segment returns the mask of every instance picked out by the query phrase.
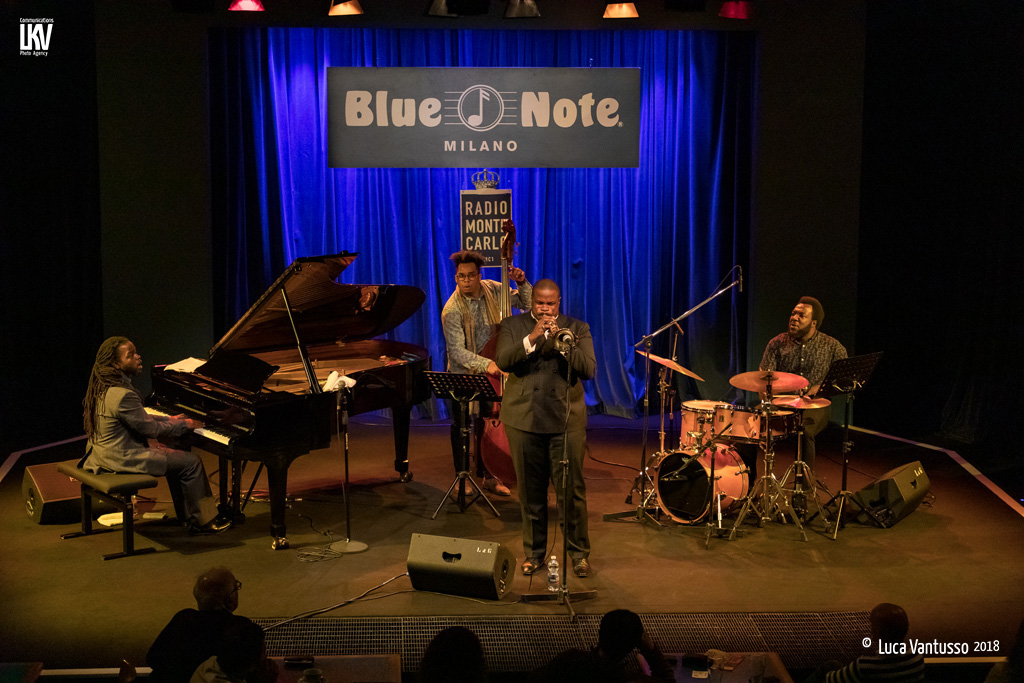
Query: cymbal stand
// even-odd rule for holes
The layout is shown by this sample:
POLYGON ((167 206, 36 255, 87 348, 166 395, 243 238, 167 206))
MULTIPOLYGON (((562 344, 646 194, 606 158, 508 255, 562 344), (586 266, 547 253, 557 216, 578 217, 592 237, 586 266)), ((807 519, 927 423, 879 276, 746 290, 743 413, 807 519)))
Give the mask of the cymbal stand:
POLYGON ((807 506, 807 495, 817 509, 814 516, 805 520, 808 522, 820 514, 825 522, 827 528, 829 521, 818 498, 818 487, 828 492, 827 488, 817 477, 813 469, 803 458, 803 436, 804 432, 803 419, 803 411, 801 411, 799 425, 796 432, 797 438, 796 454, 794 461, 786 471, 781 481, 781 485, 784 489, 792 474, 793 478, 793 488, 790 500, 790 506, 793 511, 802 510, 801 514, 805 514, 810 511, 807 506))
POLYGON ((765 522, 777 519, 785 524, 787 511, 801 534, 802 540, 807 541, 807 536, 800 520, 794 512, 774 472, 774 449, 772 433, 770 426, 774 407, 771 401, 772 397, 771 382, 769 381, 766 388, 766 396, 759 407, 764 423, 761 443, 763 451, 764 470, 750 491, 730 532, 729 540, 733 540, 740 526, 752 508, 759 517, 759 527, 765 522))
MULTIPOLYGON (((656 489, 648 473, 648 464, 647 452, 649 413, 649 393, 645 388, 644 397, 644 410, 642 423, 641 460, 639 472, 626 499, 627 505, 632 502, 634 491, 639 493, 639 503, 636 510, 604 514, 603 521, 613 521, 628 520, 643 523, 650 523, 660 527, 666 526, 648 511, 654 506, 651 502, 656 493, 656 489)), ((650 355, 653 339, 653 334, 644 338, 643 342, 647 353, 645 359, 645 378, 650 378, 650 355)), ((662 426, 661 435, 662 448, 664 443, 664 430, 662 426)), ((661 401, 664 407, 664 394, 661 401)), ((663 377, 659 386, 665 382, 663 377)), ((664 415, 662 411, 662 425, 664 415)))
MULTIPOLYGON (((647 506, 651 497, 644 495, 649 478, 647 474, 647 430, 649 411, 648 386, 650 375, 650 356, 653 339, 668 329, 674 326, 678 327, 678 323, 691 315, 705 305, 737 286, 742 293, 742 273, 740 269, 740 279, 734 281, 711 295, 703 301, 644 337, 634 345, 635 349, 644 346, 646 359, 645 366, 645 385, 643 427, 641 460, 639 476, 641 499, 635 512, 625 512, 606 514, 602 517, 604 521, 614 521, 631 517, 640 522, 652 522, 660 526, 665 526, 647 511, 647 506)), ((734 266, 727 277, 731 276, 738 266, 734 266)), ((627 505, 632 499, 632 489, 630 495, 627 499, 627 505)), ((653 482, 650 482, 652 491, 654 489, 653 482)))
POLYGON ((661 366, 659 373, 659 390, 661 406, 660 411, 659 448, 659 453, 665 453, 665 418, 666 396, 669 385, 666 379, 668 368, 661 366))
MULTIPOLYGON (((709 550, 710 539, 713 532, 720 538, 724 535, 725 530, 722 524, 722 516, 721 501, 724 495, 720 490, 719 483, 721 476, 716 471, 716 462, 717 450, 715 442, 721 439, 727 431, 732 430, 732 424, 728 424, 721 432, 714 434, 706 446, 699 441, 698 454, 705 448, 711 448, 711 464, 709 478, 711 485, 711 503, 708 510, 708 519, 705 525, 705 549, 709 550)), ((706 416, 698 416, 698 424, 708 421, 706 416)))

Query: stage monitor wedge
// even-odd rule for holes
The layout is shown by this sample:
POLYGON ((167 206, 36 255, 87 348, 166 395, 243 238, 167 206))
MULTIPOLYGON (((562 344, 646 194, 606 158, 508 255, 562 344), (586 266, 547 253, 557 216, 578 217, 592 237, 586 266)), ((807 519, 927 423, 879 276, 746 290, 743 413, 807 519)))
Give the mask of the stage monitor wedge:
POLYGON ((27 466, 24 472, 22 488, 27 516, 36 524, 68 524, 81 521, 80 487, 78 483, 69 477, 57 471, 58 462, 27 466))
POLYGON ((429 591, 461 596, 495 600, 502 598, 510 589, 515 573, 515 555, 500 543, 413 533, 411 538, 407 566, 412 586, 417 590, 429 591))
MULTIPOLYGON (((915 461, 894 469, 884 474, 855 494, 858 502, 864 507, 870 510, 886 529, 891 527, 906 517, 918 507, 930 488, 930 481, 920 461, 915 461)), ((856 518, 863 523, 869 520, 868 516, 862 513, 856 518)))

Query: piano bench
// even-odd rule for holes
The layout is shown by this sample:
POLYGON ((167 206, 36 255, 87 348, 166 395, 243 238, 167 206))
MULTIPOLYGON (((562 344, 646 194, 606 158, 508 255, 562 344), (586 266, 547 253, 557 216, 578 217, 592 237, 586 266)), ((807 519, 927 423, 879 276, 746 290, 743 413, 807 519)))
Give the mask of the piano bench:
POLYGON ((139 490, 156 487, 158 482, 156 477, 144 474, 108 473, 97 474, 78 468, 72 463, 62 463, 57 467, 58 471, 80 482, 81 490, 82 530, 61 535, 62 539, 72 538, 116 530, 111 528, 93 530, 92 499, 96 498, 109 504, 122 513, 123 548, 121 552, 104 555, 103 560, 155 552, 155 548, 150 547, 138 549, 134 548, 134 514, 133 497, 139 490))

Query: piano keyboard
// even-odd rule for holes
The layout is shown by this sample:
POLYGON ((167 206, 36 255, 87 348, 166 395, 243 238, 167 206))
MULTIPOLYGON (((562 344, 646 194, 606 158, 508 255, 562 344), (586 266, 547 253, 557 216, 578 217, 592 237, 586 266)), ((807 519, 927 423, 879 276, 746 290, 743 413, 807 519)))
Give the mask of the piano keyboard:
MULTIPOLYGON (((193 431, 195 435, 229 446, 234 437, 230 432, 207 426, 194 429, 193 431)), ((144 408, 149 415, 157 415, 169 417, 173 417, 173 414, 157 407, 147 406, 144 408)))

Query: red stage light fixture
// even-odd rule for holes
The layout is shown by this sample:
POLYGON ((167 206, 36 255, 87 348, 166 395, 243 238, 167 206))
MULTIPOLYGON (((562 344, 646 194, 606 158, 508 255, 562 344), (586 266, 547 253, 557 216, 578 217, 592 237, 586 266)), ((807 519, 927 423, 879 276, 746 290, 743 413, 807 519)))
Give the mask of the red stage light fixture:
POLYGON ((751 19, 753 15, 753 2, 746 0, 729 0, 724 2, 719 13, 720 17, 732 19, 739 19, 744 20, 751 19))

